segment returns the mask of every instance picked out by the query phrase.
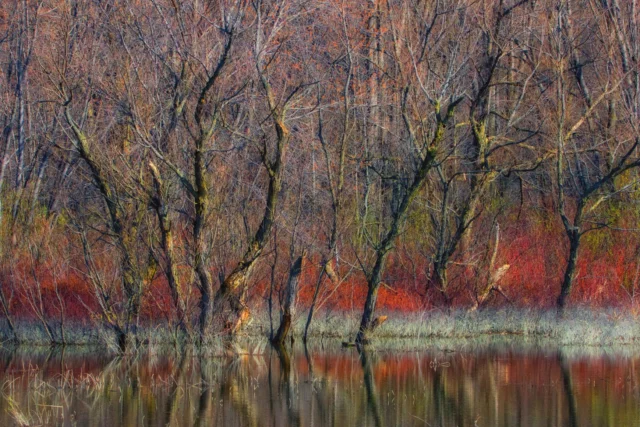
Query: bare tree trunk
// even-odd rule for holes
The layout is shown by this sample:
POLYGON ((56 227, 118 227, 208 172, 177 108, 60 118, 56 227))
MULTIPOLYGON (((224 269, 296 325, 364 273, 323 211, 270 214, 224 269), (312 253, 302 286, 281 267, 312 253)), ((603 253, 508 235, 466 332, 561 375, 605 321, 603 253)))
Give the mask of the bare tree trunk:
MULTIPOLYGON (((9 151, 9 137, 11 132, 11 128, 8 124, 3 130, 3 134, 4 144, 3 149, 2 162, 0 165, 0 193, 4 187, 4 183, 10 156, 9 151)), ((1 192, 0 194, 0 226, 1 228, 4 218, 4 201, 1 192)))
POLYGON ((323 130, 324 124, 321 108, 318 113, 318 136, 323 150, 329 183, 333 214, 331 230, 327 250, 327 254, 323 256, 321 263, 321 270, 315 286, 312 302, 308 314, 304 331, 303 340, 306 344, 310 327, 316 308, 318 298, 325 274, 336 286, 340 283, 331 264, 338 241, 338 234, 339 218, 342 212, 342 199, 345 177, 345 164, 348 146, 347 140, 350 126, 350 92, 353 64, 350 47, 347 42, 347 52, 348 64, 347 75, 343 88, 343 124, 340 139, 340 146, 337 178, 333 172, 329 152, 328 143, 325 139, 323 130))
POLYGON ((321 263, 321 270, 315 285, 314 292, 309 310, 306 321, 305 326, 303 337, 303 341, 306 342, 308 337, 308 334, 313 317, 315 313, 317 302, 319 295, 322 283, 324 279, 325 275, 330 279, 333 284, 337 286, 339 282, 338 278, 333 270, 331 266, 331 259, 323 259, 321 263))
POLYGON ((559 314, 563 314, 572 289, 577 263, 578 252, 580 243, 580 233, 577 231, 573 231, 568 234, 570 243, 569 256, 565 270, 561 287, 561 290, 557 300, 557 307, 559 314))
POLYGON ((50 155, 50 150, 47 148, 43 155, 38 168, 37 177, 35 187, 33 191, 31 205, 31 210, 29 214, 31 220, 37 207, 38 198, 41 190, 43 179, 45 175, 46 168, 50 155))
POLYGON ((441 259, 434 262, 433 269, 429 280, 429 284, 435 289, 442 298, 442 302, 445 307, 449 307, 451 302, 448 296, 447 291, 448 285, 447 270, 448 256, 445 260, 441 259))
POLYGON ((277 137, 275 159, 272 160, 268 158, 266 146, 262 152, 263 162, 268 172, 269 180, 266 204, 262 220, 242 259, 231 273, 224 281, 216 293, 214 304, 214 314, 222 317, 221 322, 223 329, 229 332, 237 330, 242 325, 242 318, 248 318, 249 312, 245 304, 246 290, 246 282, 271 235, 272 229, 275 221, 276 211, 282 186, 282 175, 290 136, 290 132, 285 122, 286 105, 282 107, 277 105, 269 82, 264 74, 260 71, 260 76, 272 115, 273 123, 277 137))
MULTIPOLYGON (((228 330, 230 326, 236 324, 232 317, 238 318, 242 313, 247 313, 244 298, 246 282, 253 269, 255 263, 261 254, 270 236, 275 218, 276 208, 282 183, 282 158, 279 154, 275 164, 269 167, 269 185, 266 205, 262 221, 255 235, 241 260, 219 288, 216 294, 214 304, 214 311, 216 315, 222 315, 222 327, 228 330)), ((282 122, 283 129, 287 132, 285 137, 288 141, 288 131, 282 122)))
POLYGON ((295 310, 295 300, 297 295, 299 278, 301 274, 304 255, 297 258, 297 259, 292 265, 290 269, 285 296, 284 307, 283 305, 281 320, 279 327, 272 341, 274 345, 279 346, 283 345, 291 327, 293 317, 295 310))
MULTIPOLYGON (((357 345, 368 343, 368 335, 371 331, 373 322, 379 287, 387 258, 394 242, 400 231, 412 202, 422 187, 427 175, 435 161, 437 150, 444 138, 447 122, 453 115, 455 107, 463 98, 458 98, 450 103, 444 116, 442 116, 438 106, 436 110, 437 122, 437 128, 410 186, 406 190, 393 216, 384 238, 377 246, 374 266, 367 280, 368 290, 360 325, 355 341, 357 345)), ((404 119, 409 131, 414 136, 413 130, 408 124, 408 120, 404 119)))
POLYGON ((273 258, 273 262, 271 266, 270 279, 270 285, 268 301, 268 306, 269 324, 270 330, 269 335, 269 339, 272 340, 274 336, 273 313, 273 302, 274 290, 276 279, 276 272, 278 261, 278 253, 279 255, 277 240, 277 227, 274 232, 275 236, 274 237, 273 251, 274 255, 273 258))
POLYGON ((21 189, 24 175, 24 154, 26 138, 25 123, 25 117, 24 82, 24 78, 26 70, 26 65, 23 65, 21 60, 16 67, 17 69, 17 83, 16 87, 18 119, 18 142, 16 154, 17 158, 16 180, 15 184, 17 189, 21 189))
MULTIPOLYGON (((135 261, 132 251, 133 238, 125 228, 123 222, 123 212, 114 189, 108 179, 101 165, 94 159, 88 137, 80 128, 73 118, 70 109, 71 98, 68 98, 64 105, 64 116, 74 135, 72 142, 79 155, 89 167, 91 176, 105 203, 109 217, 108 226, 115 237, 115 241, 120 257, 120 263, 122 267, 122 282, 123 290, 126 300, 126 316, 124 333, 137 341, 137 326, 139 319, 140 303, 142 288, 142 278, 135 261)), ((125 349, 127 337, 119 337, 120 348, 125 349)))
POLYGON ((206 250, 206 245, 204 233, 205 217, 207 211, 209 200, 208 189, 206 181, 205 172, 206 167, 203 156, 203 145, 205 137, 200 137, 196 143, 194 155, 195 191, 195 216, 193 229, 195 250, 195 270, 199 280, 199 289, 201 293, 200 302, 199 331, 201 344, 211 323, 211 300, 213 293, 213 288, 211 276, 205 264, 206 250))
POLYGON ((163 192, 163 183, 159 171, 155 165, 150 162, 149 164, 154 182, 155 192, 155 197, 152 198, 152 204, 157 214, 161 235, 161 244, 165 259, 166 265, 164 267, 169 288, 176 312, 178 323, 178 328, 183 332, 189 335, 191 334, 187 325, 185 304, 181 294, 179 279, 175 260, 173 234, 171 228, 171 223, 168 217, 168 207, 164 201, 163 192))
POLYGON ((63 346, 67 344, 65 328, 65 303, 63 298, 60 293, 58 283, 56 279, 55 289, 56 297, 58 301, 59 306, 60 320, 60 338, 61 336, 60 342, 63 346))
POLYGON ((371 331, 375 312, 380 282, 381 282, 382 272, 388 256, 390 248, 382 254, 379 251, 373 271, 368 281, 368 290, 359 329, 355 339, 356 344, 368 344, 368 336, 371 331))

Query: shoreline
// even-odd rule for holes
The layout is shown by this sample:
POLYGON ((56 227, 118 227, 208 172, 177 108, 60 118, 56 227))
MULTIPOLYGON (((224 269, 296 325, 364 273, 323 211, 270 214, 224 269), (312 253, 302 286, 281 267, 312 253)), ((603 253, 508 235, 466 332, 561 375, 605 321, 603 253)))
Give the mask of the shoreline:
MULTIPOLYGON (((389 316, 389 320, 377 330, 373 338, 374 342, 399 340, 414 341, 423 344, 442 339, 473 340, 477 339, 490 340, 503 337, 542 341, 564 346, 589 346, 640 345, 640 320, 631 314, 614 309, 600 310, 577 308, 568 310, 562 319, 557 318, 556 311, 510 308, 493 310, 489 309, 471 313, 459 310, 448 313, 437 311, 418 313, 381 313, 389 316)), ((310 329, 309 342, 331 339, 348 341, 355 335, 359 319, 359 312, 325 312, 318 315, 310 329)), ((72 346, 115 345, 114 338, 110 332, 96 325, 69 322, 65 327, 66 345, 72 346)), ((31 320, 15 321, 20 346, 48 346, 52 345, 40 323, 31 320)), ((175 336, 166 323, 152 326, 142 325, 137 336, 145 346, 172 345, 176 343, 175 336)), ((258 312, 238 338, 262 340, 267 344, 270 329, 267 311, 258 312)), ((302 341, 305 313, 299 313, 295 319, 291 332, 296 341, 302 341)), ((12 345, 8 328, 4 321, 0 321, 1 347, 12 345)), ((208 344, 215 346, 220 337, 213 333, 208 344)), ((192 343, 180 337, 177 341, 182 345, 192 343)), ((279 320, 274 320, 275 328, 279 320)))

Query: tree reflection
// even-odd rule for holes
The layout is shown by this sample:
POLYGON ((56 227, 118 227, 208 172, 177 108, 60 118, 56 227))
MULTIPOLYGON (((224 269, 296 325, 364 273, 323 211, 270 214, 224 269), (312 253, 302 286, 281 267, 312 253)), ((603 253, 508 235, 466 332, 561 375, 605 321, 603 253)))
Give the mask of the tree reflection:
POLYGON ((187 360, 187 351, 181 351, 178 365, 171 377, 171 383, 165 411, 165 420, 164 424, 167 426, 171 424, 177 407, 179 404, 179 388, 183 380, 183 378, 187 360))
POLYGON ((251 390, 251 379, 252 375, 258 375, 250 365, 252 357, 237 357, 225 359, 224 363, 221 365, 223 370, 219 388, 220 392, 220 399, 230 403, 232 408, 240 421, 240 425, 251 427, 261 425, 257 403, 252 399, 251 390))
POLYGON ((288 421, 290 426, 301 426, 300 414, 298 408, 298 401, 295 390, 294 379, 291 367, 291 359, 288 351, 285 345, 274 346, 280 363, 280 386, 281 394, 284 396, 288 421))
POLYGON ((373 416, 376 427, 380 427, 384 426, 382 417, 375 383, 372 371, 372 355, 368 353, 366 347, 360 347, 358 349, 364 376, 364 381, 367 397, 367 404, 373 416))
POLYGON ((208 425, 211 423, 206 421, 206 417, 211 400, 211 394, 210 381, 207 372, 207 358, 200 354, 198 366, 199 366, 200 385, 201 389, 198 398, 197 411, 194 423, 194 427, 199 427, 204 425, 208 425))
POLYGON ((568 408, 568 425, 571 427, 578 427, 577 416, 577 408, 576 399, 574 393, 571 371, 567 361, 560 350, 558 353, 558 362, 560 366, 562 375, 563 388, 568 408))
POLYGON ((578 426, 589 420, 591 425, 634 425, 640 417, 636 372, 633 368, 639 357, 582 357, 574 360, 566 357, 566 353, 480 352, 444 356, 438 351, 418 353, 374 353, 370 351, 316 350, 301 347, 298 353, 290 346, 273 349, 262 356, 210 357, 192 357, 190 352, 175 353, 171 351, 113 358, 79 353, 72 349, 0 349, 0 371, 3 388, 0 398, 0 425, 41 425, 164 426, 170 425, 287 426, 315 425, 356 426, 412 425, 450 426, 456 425, 533 426, 558 425, 578 426))

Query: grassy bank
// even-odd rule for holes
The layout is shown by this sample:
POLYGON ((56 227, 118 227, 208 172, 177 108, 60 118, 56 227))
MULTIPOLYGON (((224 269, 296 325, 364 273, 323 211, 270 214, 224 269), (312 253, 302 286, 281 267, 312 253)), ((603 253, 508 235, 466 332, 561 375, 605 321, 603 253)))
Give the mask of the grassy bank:
MULTIPOLYGON (((557 345, 579 345, 600 346, 640 344, 640 319, 619 310, 593 310, 584 308, 568 310, 563 318, 559 319, 554 311, 541 311, 520 309, 483 310, 479 312, 453 311, 449 313, 438 311, 418 313, 380 313, 388 316, 388 320, 375 332, 376 341, 405 341, 427 345, 437 339, 470 339, 495 340, 497 336, 516 336, 528 339, 548 341, 557 345)), ((353 338, 359 324, 359 312, 324 312, 317 316, 310 331, 310 338, 315 341, 328 338, 348 341, 353 338)), ((68 324, 65 329, 66 343, 73 345, 106 345, 116 348, 113 335, 98 326, 86 324, 68 324)), ((49 345, 48 337, 39 323, 24 321, 16 323, 20 343, 32 345, 49 345)), ((140 327, 139 337, 145 344, 154 345, 172 344, 175 340, 175 336, 166 324, 140 327)), ((270 328, 267 312, 256 313, 242 335, 257 342, 266 341, 270 328)), ((299 339, 304 331, 304 316, 300 315, 293 325, 292 334, 299 339)), ((0 321, 0 332, 5 346, 11 336, 5 323, 0 321)), ((219 337, 212 336, 209 344, 215 347, 219 337)))
MULTIPOLYGON (((396 339, 461 338, 490 337, 496 335, 506 335, 549 340, 562 345, 593 345, 640 344, 640 319, 629 314, 615 310, 593 310, 584 308, 568 310, 563 318, 558 318, 556 311, 545 311, 522 309, 485 310, 477 312, 455 311, 448 313, 440 311, 397 315, 391 312, 381 314, 388 315, 388 320, 376 332, 376 339, 396 339)), ((360 319, 357 314, 335 313, 320 316, 313 325, 313 336, 322 336, 347 338, 352 337, 360 319)), ((297 322, 295 332, 301 335, 304 322, 297 322)))

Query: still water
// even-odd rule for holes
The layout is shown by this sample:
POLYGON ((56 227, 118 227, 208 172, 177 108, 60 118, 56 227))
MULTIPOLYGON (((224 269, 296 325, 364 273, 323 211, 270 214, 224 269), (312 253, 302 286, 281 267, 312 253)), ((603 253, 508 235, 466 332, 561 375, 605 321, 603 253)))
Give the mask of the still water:
POLYGON ((0 349, 0 382, 3 388, 0 403, 0 425, 133 426, 410 426, 640 426, 640 352, 632 350, 562 349, 547 346, 510 344, 477 346, 460 346, 454 350, 442 346, 418 350, 376 350, 361 354, 354 349, 342 349, 337 342, 306 349, 300 345, 279 353, 266 347, 259 354, 234 357, 199 357, 193 352, 157 351, 142 353, 135 357, 113 357, 97 349, 52 350, 32 348, 0 349))

